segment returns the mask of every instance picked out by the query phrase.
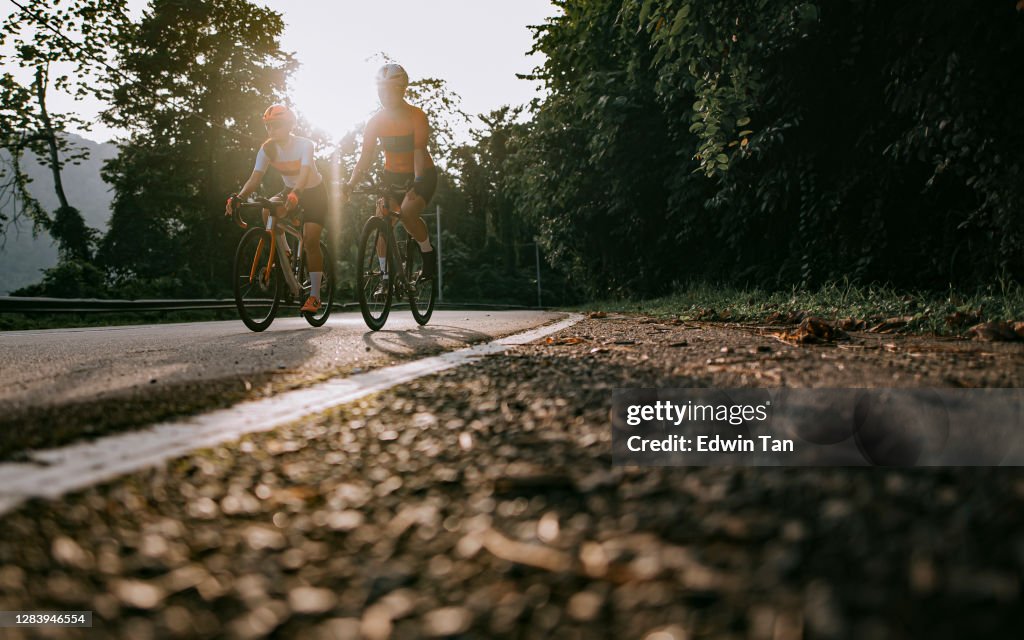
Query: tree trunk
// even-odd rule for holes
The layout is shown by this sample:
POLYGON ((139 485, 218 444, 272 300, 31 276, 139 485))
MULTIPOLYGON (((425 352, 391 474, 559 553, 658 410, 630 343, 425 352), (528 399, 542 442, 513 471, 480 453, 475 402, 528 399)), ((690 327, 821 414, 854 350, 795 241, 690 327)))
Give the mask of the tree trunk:
POLYGON ((90 233, 79 211, 70 206, 63 186, 57 136, 46 107, 46 94, 48 79, 48 66, 44 64, 36 68, 36 94, 40 111, 40 118, 43 128, 42 137, 48 148, 49 164, 53 176, 55 191, 59 202, 59 206, 48 229, 50 233, 59 244, 59 251, 62 259, 90 259, 90 233))
POLYGON ((48 78, 48 72, 45 66, 39 66, 36 70, 36 87, 41 119, 44 129, 44 138, 48 147, 50 162, 50 167, 53 175, 55 191, 61 208, 69 208, 70 206, 63 187, 56 136, 46 106, 46 93, 48 78))

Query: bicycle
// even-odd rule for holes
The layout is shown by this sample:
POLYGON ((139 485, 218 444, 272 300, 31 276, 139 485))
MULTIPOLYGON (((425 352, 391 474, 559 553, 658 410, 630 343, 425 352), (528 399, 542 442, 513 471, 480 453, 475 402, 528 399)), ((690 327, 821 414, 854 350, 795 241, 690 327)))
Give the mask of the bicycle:
POLYGON ((366 221, 361 232, 358 253, 356 290, 361 313, 368 327, 374 331, 380 330, 388 318, 396 292, 408 299, 412 315, 420 326, 428 324, 433 311, 437 295, 437 278, 422 279, 423 257, 418 243, 410 236, 402 246, 395 237, 394 227, 400 218, 400 212, 387 209, 389 190, 381 185, 355 188, 351 193, 378 196, 375 214, 366 221), (385 257, 382 269, 380 257, 385 257))
MULTIPOLYGON (((247 231, 242 237, 236 250, 233 271, 233 288, 236 306, 243 323, 253 332, 260 332, 268 328, 275 318, 281 303, 290 304, 309 295, 311 288, 303 242, 301 208, 282 216, 268 216, 265 226, 251 228, 242 217, 243 211, 258 210, 275 211, 283 207, 283 203, 257 197, 233 207, 233 218, 236 224, 247 231), (283 223, 283 233, 274 233, 276 219, 283 223), (288 237, 295 239, 295 243, 289 243, 288 237)), ((301 313, 307 322, 314 327, 321 327, 330 316, 334 293, 334 264, 325 242, 321 240, 319 244, 323 259, 323 273, 321 285, 321 306, 319 311, 301 313)))

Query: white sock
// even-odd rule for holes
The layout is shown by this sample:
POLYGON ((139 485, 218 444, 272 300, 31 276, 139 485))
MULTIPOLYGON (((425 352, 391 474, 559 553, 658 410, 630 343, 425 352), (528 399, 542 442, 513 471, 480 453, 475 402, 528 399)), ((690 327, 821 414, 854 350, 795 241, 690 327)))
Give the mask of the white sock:
POLYGON ((429 236, 423 241, 417 241, 418 244, 422 252, 426 253, 432 251, 432 245, 431 247, 429 236))
POLYGON ((310 272, 311 287, 311 291, 310 295, 319 298, 320 296, 320 289, 322 274, 322 272, 310 272))
POLYGON ((380 266, 381 273, 386 275, 386 257, 384 257, 378 256, 378 258, 380 266))

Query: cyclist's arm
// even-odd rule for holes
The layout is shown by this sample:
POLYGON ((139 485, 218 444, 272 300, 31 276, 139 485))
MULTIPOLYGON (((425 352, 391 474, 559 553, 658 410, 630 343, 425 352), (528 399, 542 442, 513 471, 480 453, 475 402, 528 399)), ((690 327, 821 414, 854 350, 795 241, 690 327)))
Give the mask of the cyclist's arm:
POLYGON ((350 187, 354 186, 369 167, 376 155, 377 147, 377 136, 372 120, 367 125, 364 131, 361 151, 348 183, 350 187))
POLYGON ((421 179, 427 166, 427 145, 429 137, 429 125, 425 114, 421 111, 416 119, 414 123, 413 143, 414 149, 413 155, 414 173, 416 180, 421 179))
POLYGON ((262 145, 257 154, 253 171, 250 177, 237 195, 243 200, 257 189, 261 182, 262 178, 269 167, 270 163, 270 159, 262 145))
POLYGON ((239 198, 243 200, 245 199, 258 188, 265 173, 264 171, 254 170, 249 178, 238 193, 239 198))

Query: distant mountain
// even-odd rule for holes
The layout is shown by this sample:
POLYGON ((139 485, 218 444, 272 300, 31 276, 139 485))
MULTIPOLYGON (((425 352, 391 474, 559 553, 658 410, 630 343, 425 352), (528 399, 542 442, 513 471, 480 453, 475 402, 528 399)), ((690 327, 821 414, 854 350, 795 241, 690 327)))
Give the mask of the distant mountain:
MULTIPOLYGON (((89 149, 90 157, 78 165, 67 164, 62 173, 65 191, 71 205, 79 209, 88 225, 105 233, 110 215, 110 206, 113 194, 99 174, 105 160, 116 156, 118 150, 112 143, 98 143, 74 134, 68 134, 70 140, 89 149)), ((0 238, 0 286, 0 295, 6 295, 18 288, 38 282, 41 278, 41 271, 55 265, 57 261, 57 248, 49 234, 43 232, 33 238, 30 223, 23 221, 18 225, 9 225, 5 238, 0 238)), ((32 180, 29 189, 47 211, 53 212, 58 206, 51 171, 30 154, 21 165, 32 180)), ((9 218, 13 211, 5 210, 9 218)))

